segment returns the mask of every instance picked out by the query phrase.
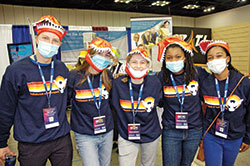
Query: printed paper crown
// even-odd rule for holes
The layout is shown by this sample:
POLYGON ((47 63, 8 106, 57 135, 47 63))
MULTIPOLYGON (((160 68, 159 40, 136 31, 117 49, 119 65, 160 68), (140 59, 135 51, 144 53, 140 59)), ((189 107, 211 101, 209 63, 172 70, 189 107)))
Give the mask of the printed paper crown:
POLYGON ((145 50, 141 48, 138 48, 134 49, 127 54, 127 56, 135 54, 139 54, 148 61, 150 62, 151 60, 149 57, 149 56, 146 50, 145 50))
POLYGON ((38 35, 43 32, 50 32, 56 34, 60 39, 61 41, 62 39, 67 33, 66 31, 62 26, 57 20, 56 18, 50 15, 46 16, 41 17, 39 21, 32 24, 37 27, 35 29, 36 33, 37 31, 37 35, 38 35))
POLYGON ((220 46, 224 48, 228 51, 229 54, 230 52, 230 51, 228 43, 225 42, 220 40, 214 40, 216 41, 210 40, 204 40, 200 42, 199 46, 202 53, 203 54, 205 55, 208 49, 212 47, 213 46, 220 46))
POLYGON ((173 45, 171 44, 176 44, 180 46, 181 48, 192 56, 193 56, 192 48, 191 45, 190 45, 186 42, 180 38, 176 36, 172 36, 174 37, 170 37, 165 39, 158 43, 158 49, 159 47, 158 56, 157 60, 161 62, 162 62, 164 58, 164 54, 168 46, 173 45))
POLYGON ((80 58, 85 58, 86 54, 87 56, 87 51, 83 50, 84 51, 81 51, 79 56, 77 57, 80 58))
POLYGON ((102 52, 106 51, 110 52, 113 57, 115 57, 115 53, 112 51, 112 47, 110 43, 107 41, 98 37, 95 37, 91 42, 89 46, 88 52, 91 50, 89 49, 93 49, 98 52, 102 52))

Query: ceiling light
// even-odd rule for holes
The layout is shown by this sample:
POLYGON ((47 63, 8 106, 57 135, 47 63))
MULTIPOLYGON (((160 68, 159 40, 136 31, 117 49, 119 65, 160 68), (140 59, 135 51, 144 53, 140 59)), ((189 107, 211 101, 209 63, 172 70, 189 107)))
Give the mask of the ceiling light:
POLYGON ((150 5, 155 6, 164 6, 170 4, 170 2, 168 1, 158 1, 154 2, 150 5))
POLYGON ((114 0, 115 3, 129 3, 133 0, 114 0))
POLYGON ((191 9, 191 10, 201 7, 198 5, 188 4, 190 5, 186 5, 182 7, 185 9, 191 9))
POLYGON ((246 0, 237 0, 237 2, 246 2, 246 0))
POLYGON ((216 9, 215 8, 214 6, 210 6, 208 7, 203 8, 203 12, 210 12, 216 9))

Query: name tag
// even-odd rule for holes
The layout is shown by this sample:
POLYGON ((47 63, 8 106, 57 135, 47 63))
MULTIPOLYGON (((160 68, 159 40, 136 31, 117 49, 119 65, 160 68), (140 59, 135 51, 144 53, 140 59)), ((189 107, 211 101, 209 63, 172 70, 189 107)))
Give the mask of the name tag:
POLYGON ((94 117, 93 120, 94 130, 94 134, 97 134, 106 132, 106 128, 105 121, 105 119, 106 121, 105 116, 97 116, 99 117, 94 117))
POLYGON ((188 129, 188 112, 176 112, 176 129, 188 129))
POLYGON ((224 120, 224 121, 220 119, 217 119, 216 124, 216 128, 215 135, 219 136, 223 138, 227 138, 229 125, 229 122, 224 120))
POLYGON ((45 128, 48 129, 53 128, 59 126, 58 118, 57 114, 56 107, 51 107, 53 108, 44 108, 43 110, 43 114, 44 118, 45 128))
POLYGON ((140 124, 128 124, 128 140, 140 140, 140 124))

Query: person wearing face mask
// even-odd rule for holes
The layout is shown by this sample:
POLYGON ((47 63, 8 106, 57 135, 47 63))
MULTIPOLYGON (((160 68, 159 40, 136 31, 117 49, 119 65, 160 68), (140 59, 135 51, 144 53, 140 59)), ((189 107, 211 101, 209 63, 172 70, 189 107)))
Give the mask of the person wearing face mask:
POLYGON ((67 80, 68 70, 66 66, 60 61, 52 57, 57 53, 62 42, 62 38, 66 35, 66 32, 57 20, 52 16, 43 16, 39 21, 35 23, 37 35, 35 37, 36 44, 38 45, 35 55, 25 58, 7 67, 6 71, 3 77, 1 86, 0 95, 0 162, 3 166, 4 157, 8 155, 15 155, 8 147, 7 142, 9 135, 10 128, 14 123, 14 137, 18 142, 18 159, 21 165, 30 166, 45 166, 48 159, 55 166, 72 166, 72 146, 70 134, 70 127, 68 123, 66 115, 67 101, 67 89, 65 89, 67 80))
POLYGON ((76 145, 82 160, 82 166, 109 166, 110 164, 113 140, 113 121, 111 108, 109 98, 112 85, 112 73, 107 69, 111 64, 112 66, 115 55, 112 51, 111 44, 107 41, 96 36, 91 42, 84 62, 74 70, 70 72, 68 81, 69 99, 72 99, 71 123, 71 127, 74 132, 76 141, 76 145))
POLYGON ((119 166, 135 166, 139 148, 141 149, 141 165, 148 166, 154 165, 159 141, 159 137, 161 134, 161 130, 157 113, 156 108, 161 98, 161 86, 159 79, 155 76, 149 76, 148 74, 150 63, 150 59, 146 50, 138 48, 128 53, 126 60, 126 66, 125 70, 128 75, 121 76, 114 80, 113 79, 112 92, 112 104, 116 111, 117 115, 117 126, 119 135, 118 139, 119 157, 119 166))
POLYGON ((164 109, 162 117, 163 132, 162 135, 162 144, 163 166, 191 166, 202 135, 202 109, 199 94, 199 83, 201 79, 207 77, 208 73, 203 69, 198 67, 194 67, 191 57, 193 55, 192 50, 190 45, 177 37, 170 37, 158 43, 159 48, 158 57, 158 61, 162 61, 162 67, 161 71, 158 75, 161 81, 163 88, 163 99, 161 103, 164 109))
POLYGON ((247 77, 245 78, 237 69, 232 66, 229 45, 223 41, 215 41, 208 40, 200 42, 200 46, 201 50, 206 57, 208 68, 213 73, 201 82, 201 92, 204 102, 206 105, 206 112, 204 118, 204 130, 207 130, 214 119, 215 122, 204 137, 204 145, 203 143, 206 166, 234 166, 234 163, 239 152, 244 152, 249 148, 250 142, 250 81, 247 77), (238 83, 242 77, 242 82, 238 83))

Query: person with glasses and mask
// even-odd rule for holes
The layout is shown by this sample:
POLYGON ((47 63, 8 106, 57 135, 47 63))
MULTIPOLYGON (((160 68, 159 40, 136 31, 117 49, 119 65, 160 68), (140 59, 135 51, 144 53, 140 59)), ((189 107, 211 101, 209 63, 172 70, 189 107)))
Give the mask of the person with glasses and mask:
POLYGON ((203 80, 201 84, 201 94, 206 105, 206 110, 204 118, 204 130, 207 130, 214 119, 215 122, 205 135, 203 143, 205 158, 205 162, 207 166, 234 166, 234 163, 239 152, 244 152, 249 148, 250 144, 250 82, 249 78, 243 76, 231 63, 231 55, 228 42, 207 40, 200 43, 200 47, 202 52, 206 57, 208 69, 213 73, 210 76, 203 80), (242 79, 242 82, 238 82, 242 79))
POLYGON ((2 80, 0 94, 0 158, 0 162, 3 166, 3 159, 8 155, 15 155, 9 148, 7 142, 10 132, 11 126, 14 125, 14 137, 18 142, 18 159, 21 165, 30 166, 45 166, 48 159, 55 166, 72 166, 72 146, 70 134, 70 127, 68 123, 66 115, 67 101, 67 89, 66 89, 68 70, 64 63, 52 57, 57 54, 63 38, 67 33, 54 16, 43 16, 38 22, 34 23, 36 32, 35 41, 37 45, 37 49, 34 55, 24 58, 8 66, 2 80))

